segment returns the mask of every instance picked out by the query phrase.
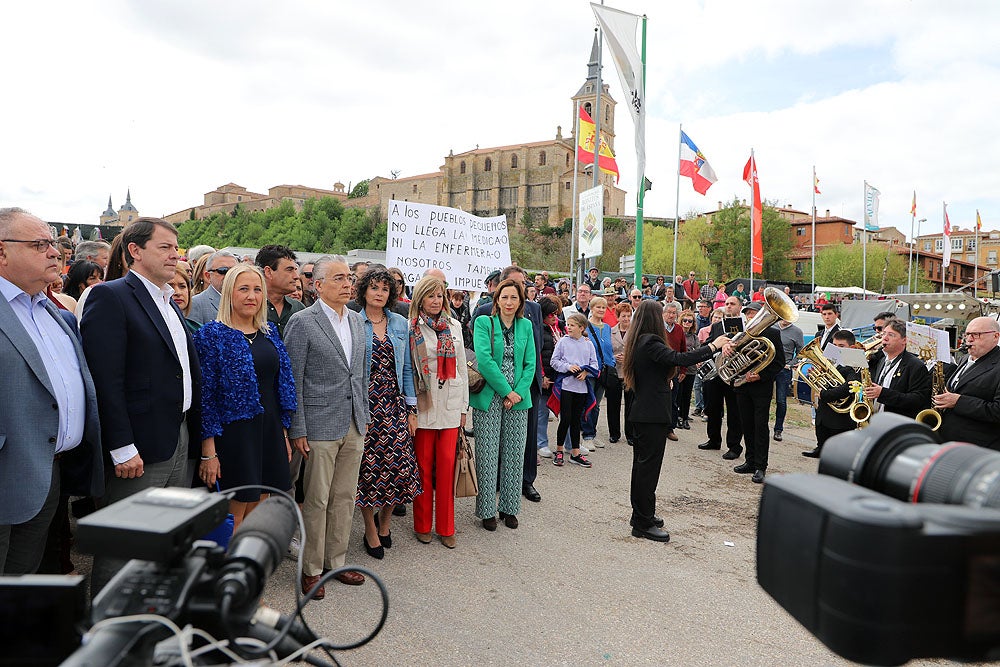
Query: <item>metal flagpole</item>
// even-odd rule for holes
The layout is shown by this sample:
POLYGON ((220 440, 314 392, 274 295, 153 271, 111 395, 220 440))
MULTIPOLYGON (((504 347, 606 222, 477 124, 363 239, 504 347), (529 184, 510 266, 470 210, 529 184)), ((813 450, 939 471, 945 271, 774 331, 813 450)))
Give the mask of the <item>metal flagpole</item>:
POLYGON ((812 198, 812 226, 811 230, 812 234, 811 243, 811 280, 812 284, 811 289, 811 294, 815 294, 816 288, 815 270, 816 254, 815 250, 816 242, 816 170, 814 165, 813 167, 812 198))
MULTIPOLYGON (((594 110, 593 118, 595 125, 595 142, 593 172, 593 187, 597 188, 600 184, 601 173, 599 168, 600 148, 602 143, 601 128, 601 101, 603 84, 602 83, 603 32, 598 25, 598 47, 596 104, 594 110)), ((584 270, 583 263, 581 260, 581 282, 582 282, 584 270)), ((594 258, 592 266, 596 266, 596 258, 594 258)))
MULTIPOLYGON (((914 275, 913 292, 911 293, 916 293, 916 288, 918 287, 920 271, 919 256, 920 250, 917 244, 915 251, 915 263, 917 270, 914 275)), ((917 222, 917 233, 916 238, 919 239, 920 235, 920 228, 922 223, 926 221, 926 219, 919 219, 917 222)))
MULTIPOLYGON (((943 227, 942 238, 943 242, 942 247, 941 283, 941 291, 943 294, 946 290, 945 283, 946 268, 943 261, 944 253, 946 250, 950 252, 950 235, 946 237, 944 233, 944 225, 946 225, 947 214, 946 211, 946 203, 943 201, 943 209, 942 207, 943 215, 942 221, 943 227), (948 243, 948 247, 944 246, 948 243)), ((949 258, 949 265, 950 263, 950 256, 949 258)))
MULTIPOLYGON (((635 273, 634 286, 641 287, 643 243, 643 224, 645 183, 646 181, 644 173, 639 173, 638 178, 639 190, 637 204, 635 258, 634 267, 635 273)), ((645 91, 646 73, 646 27, 647 17, 643 14, 642 21, 642 33, 641 54, 643 85, 645 91)))
POLYGON ((974 288, 973 295, 975 298, 978 288, 978 284, 979 278, 978 274, 979 264, 979 235, 981 218, 978 209, 976 211, 976 223, 975 246, 974 288))
POLYGON ((577 193, 579 169, 580 117, 580 109, 577 104, 574 138, 574 174, 572 196, 573 200, 572 205, 572 223, 571 246, 569 271, 571 283, 575 280, 575 247, 577 235, 578 213, 578 208, 577 193))
POLYGON ((863 196, 863 204, 864 208, 862 237, 863 245, 863 299, 867 301, 867 242, 868 220, 869 222, 867 201, 868 187, 867 181, 864 181, 863 196))
POLYGON ((753 186, 754 174, 756 167, 754 156, 754 150, 752 147, 751 152, 751 172, 750 187, 751 191, 750 204, 748 208, 749 218, 750 242, 749 246, 750 250, 749 277, 749 291, 751 298, 754 292, 753 285, 753 203, 753 186))
MULTIPOLYGON (((908 273, 907 292, 913 293, 910 286, 913 266, 913 250, 916 243, 915 237, 913 236, 915 219, 915 208, 911 208, 911 232, 910 234, 911 240, 909 252, 908 267, 908 273)), ((914 194, 914 202, 915 200, 915 192, 914 194)))
POLYGON ((677 170, 675 209, 675 215, 673 241, 673 258, 672 275, 677 276, 677 264, 679 216, 679 185, 680 181, 679 162, 681 154, 682 132, 682 124, 679 124, 678 147, 677 170))

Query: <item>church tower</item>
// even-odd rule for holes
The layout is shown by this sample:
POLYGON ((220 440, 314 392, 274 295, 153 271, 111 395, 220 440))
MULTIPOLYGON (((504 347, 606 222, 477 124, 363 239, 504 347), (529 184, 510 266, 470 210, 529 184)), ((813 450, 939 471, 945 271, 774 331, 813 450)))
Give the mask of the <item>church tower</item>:
POLYGON ((108 206, 105 212, 100 215, 100 225, 110 225, 117 224, 118 219, 118 215, 113 208, 111 197, 109 194, 108 206))
POLYGON ((128 190, 125 204, 119 209, 118 216, 119 219, 118 224, 126 226, 138 219, 140 217, 138 212, 131 201, 130 190, 128 190))
POLYGON ((575 139, 575 129, 577 125, 577 108, 581 105, 596 122, 597 118, 595 107, 600 113, 600 129, 614 152, 615 126, 614 122, 616 102, 610 95, 608 84, 602 81, 602 89, 599 108, 597 104, 597 83, 599 68, 600 47, 595 29, 595 34, 589 61, 587 78, 576 94, 572 97, 573 105, 570 127, 574 128, 573 134, 575 139))

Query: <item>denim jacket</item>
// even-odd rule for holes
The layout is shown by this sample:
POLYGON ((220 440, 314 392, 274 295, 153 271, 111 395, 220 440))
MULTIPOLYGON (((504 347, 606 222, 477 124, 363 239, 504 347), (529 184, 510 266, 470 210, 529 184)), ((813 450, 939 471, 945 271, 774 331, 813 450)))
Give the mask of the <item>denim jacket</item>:
MULTIPOLYGON (((387 319, 387 335, 393 346, 397 384, 401 388, 407 405, 416 406, 417 402, 412 373, 409 344, 409 332, 407 320, 400 315, 385 309, 387 319)), ((365 364, 370 376, 373 341, 373 325, 366 312, 365 308, 361 308, 360 314, 363 320, 366 334, 365 341, 365 364)))

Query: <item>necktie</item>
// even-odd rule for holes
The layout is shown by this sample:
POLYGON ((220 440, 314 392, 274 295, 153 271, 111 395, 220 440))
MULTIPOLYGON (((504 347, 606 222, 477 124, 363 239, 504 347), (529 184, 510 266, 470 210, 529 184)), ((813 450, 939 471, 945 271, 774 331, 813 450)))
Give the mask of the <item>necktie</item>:
POLYGON ((951 380, 950 386, 953 391, 957 385, 960 378, 969 368, 973 363, 973 361, 970 357, 959 369, 953 376, 951 380))

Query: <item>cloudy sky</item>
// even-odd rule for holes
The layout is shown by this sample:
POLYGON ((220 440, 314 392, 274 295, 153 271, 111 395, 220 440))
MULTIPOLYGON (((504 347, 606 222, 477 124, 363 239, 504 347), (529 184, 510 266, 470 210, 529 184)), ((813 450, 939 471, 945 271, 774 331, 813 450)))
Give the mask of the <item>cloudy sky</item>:
MULTIPOLYGON (((96 222, 111 195, 117 209, 129 187, 139 212, 161 216, 202 202, 202 194, 232 180, 257 192, 282 183, 327 187, 399 170, 402 177, 436 171, 449 151, 541 140, 572 131, 572 95, 584 81, 595 21, 585 0, 491 3, 417 0, 358 3, 299 0, 96 0, 89 2, 34 0, 0 6, 0 59, 4 64, 5 102, 0 108, 0 206, 20 205, 51 221, 96 222)), ((880 222, 910 232, 910 200, 915 189, 923 233, 942 229, 942 201, 947 201, 952 224, 970 228, 978 207, 987 229, 1000 229, 1000 135, 995 126, 1000 99, 1000 3, 987 0, 944 3, 933 0, 765 0, 755 3, 732 0, 615 0, 614 7, 648 16, 647 176, 655 183, 645 202, 647 216, 674 215, 678 123, 701 148, 720 178, 704 198, 682 181, 679 212, 714 210, 719 200, 748 196, 740 175, 751 148, 755 148, 763 197, 809 210, 813 164, 821 180, 817 208, 860 221, 864 179, 882 190, 880 222)), ((616 149, 633 213, 635 173, 631 119, 619 104, 616 149)), ((621 103, 621 85, 607 52, 603 76, 621 103)))

